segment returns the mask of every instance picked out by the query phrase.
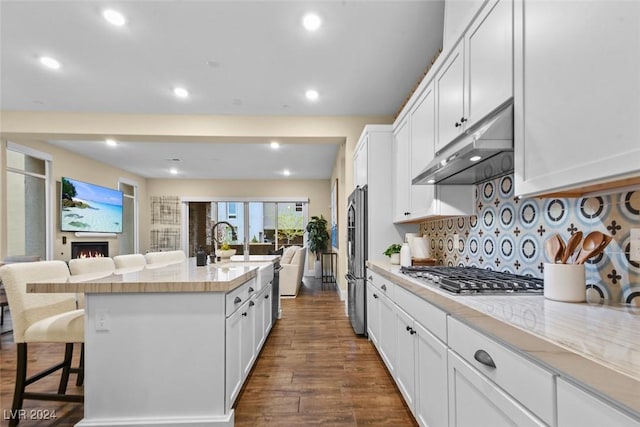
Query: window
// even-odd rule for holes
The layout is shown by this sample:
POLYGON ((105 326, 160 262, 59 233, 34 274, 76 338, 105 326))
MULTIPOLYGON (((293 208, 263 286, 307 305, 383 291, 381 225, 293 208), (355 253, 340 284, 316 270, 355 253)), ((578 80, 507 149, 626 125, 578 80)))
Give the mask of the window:
POLYGON ((138 216, 137 183, 120 178, 118 185, 119 190, 123 192, 123 217, 122 232, 118 237, 120 247, 119 254, 130 254, 139 252, 138 229, 138 216))
POLYGON ((7 255, 36 255, 44 259, 51 258, 50 237, 52 228, 50 218, 52 218, 49 191, 51 157, 47 154, 8 142, 7 147, 7 180, 6 184, 7 210, 7 255))

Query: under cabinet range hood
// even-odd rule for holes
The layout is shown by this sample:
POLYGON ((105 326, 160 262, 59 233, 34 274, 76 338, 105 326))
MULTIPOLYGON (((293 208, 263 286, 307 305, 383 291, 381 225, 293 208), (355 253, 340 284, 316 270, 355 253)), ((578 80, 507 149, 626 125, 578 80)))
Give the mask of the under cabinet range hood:
POLYGON ((499 107, 461 135, 439 152, 437 152, 435 157, 420 174, 413 178, 412 184, 431 185, 429 184, 455 185, 477 184, 513 172, 513 101, 511 100, 499 107))

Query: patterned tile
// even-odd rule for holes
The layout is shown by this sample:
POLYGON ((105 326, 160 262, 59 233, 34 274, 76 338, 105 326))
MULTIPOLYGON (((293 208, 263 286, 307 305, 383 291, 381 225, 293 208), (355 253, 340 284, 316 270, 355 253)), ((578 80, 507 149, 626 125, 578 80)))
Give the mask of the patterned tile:
POLYGON ((512 176, 507 176, 477 186, 475 193, 476 214, 472 216, 440 219, 422 223, 420 232, 431 238, 431 252, 439 264, 453 266, 474 266, 488 269, 542 277, 544 264, 549 261, 544 251, 544 241, 557 232, 565 241, 578 230, 586 234, 596 229, 614 237, 612 242, 601 255, 589 261, 586 266, 586 274, 590 292, 597 293, 611 300, 623 302, 636 296, 640 297, 640 263, 629 261, 630 228, 640 228, 640 190, 586 198, 519 199, 514 197, 512 176), (454 241, 453 233, 459 234, 458 242, 454 241))

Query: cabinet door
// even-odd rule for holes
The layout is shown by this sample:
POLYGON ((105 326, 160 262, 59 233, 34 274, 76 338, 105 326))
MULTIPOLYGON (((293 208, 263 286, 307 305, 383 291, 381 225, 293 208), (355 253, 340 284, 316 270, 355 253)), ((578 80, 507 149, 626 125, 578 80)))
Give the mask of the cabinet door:
POLYGON ((414 322, 415 338, 415 407, 414 415, 421 426, 448 426, 448 397, 446 391, 448 387, 447 372, 447 347, 419 323, 414 322))
MULTIPOLYGON (((421 98, 413 108, 410 113, 410 181, 421 172, 434 157, 435 143, 435 95, 432 84, 426 88, 424 93, 421 98)), ((410 189, 410 207, 411 217, 423 217, 428 215, 433 212, 434 206, 434 196, 435 186, 431 185, 412 185, 409 181, 410 189)))
POLYGON ((513 37, 512 0, 490 0, 465 34, 465 78, 467 85, 465 93, 465 107, 466 127, 471 126, 477 121, 481 119, 513 96, 513 37))
POLYGON ((266 303, 264 296, 264 292, 262 290, 255 298, 255 303, 254 310, 255 308, 254 321, 254 326, 253 330, 254 334, 254 352, 256 356, 259 352, 264 342, 265 338, 265 318, 264 314, 266 303))
POLYGON ((376 288, 369 283, 368 282, 366 287, 367 301, 367 330, 369 338, 378 349, 380 345, 378 341, 380 324, 379 318, 380 314, 379 301, 379 296, 376 288))
POLYGON ((354 154, 354 176, 355 186, 359 186, 361 187, 367 185, 368 181, 368 136, 365 136, 360 142, 357 150, 354 154))
POLYGON ((241 339, 241 357, 242 379, 243 380, 247 377, 255 358, 255 325, 254 320, 256 312, 255 306, 256 306, 254 297, 252 298, 241 311, 241 331, 240 335, 241 339))
POLYGON ((394 173, 395 179, 394 184, 395 188, 394 211, 395 221, 402 221, 407 220, 410 213, 409 207, 410 189, 409 152, 410 135, 409 131, 408 120, 404 119, 394 131, 394 173))
POLYGON ((268 336, 272 327, 273 312, 272 311, 273 305, 272 307, 273 290, 271 282, 267 287, 267 288, 262 297, 264 306, 262 311, 263 319, 262 326, 263 324, 263 339, 260 348, 264 345, 264 342, 268 336))
POLYGON ((437 134, 435 150, 437 152, 441 150, 461 133, 464 123, 464 59, 463 55, 464 41, 461 41, 446 60, 441 69, 436 75, 435 80, 436 89, 437 121, 437 134))
POLYGON ((475 15, 482 6, 485 0, 445 0, 444 20, 443 43, 445 50, 453 46, 460 37, 475 15))
POLYGON ((385 296, 381 294, 379 299, 380 315, 380 334, 379 338, 380 346, 380 354, 388 369, 391 374, 394 375, 396 363, 396 353, 397 349, 396 332, 396 321, 395 306, 391 300, 385 296))
POLYGON ((607 404, 601 400, 571 384, 560 377, 557 381, 557 395, 558 427, 585 426, 605 426, 628 427, 638 427, 640 420, 636 420, 607 404))
POLYGON ((397 346, 395 380, 408 406, 414 413, 415 397, 415 370, 414 345, 416 332, 414 328, 414 320, 401 309, 396 306, 396 313, 397 317, 395 322, 396 328, 397 346))
POLYGON ((544 426, 545 424, 530 413, 516 401, 491 381, 449 349, 448 353, 449 389, 449 427, 479 427, 544 426))
POLYGON ((242 325, 244 317, 241 315, 246 307, 241 307, 226 319, 225 360, 226 377, 225 384, 226 408, 230 408, 238 394, 242 384, 242 346, 241 348, 242 339, 241 335, 242 331, 242 325))
POLYGON ((640 5, 638 1, 579 2, 567 1, 555 2, 551 8, 547 2, 526 0, 514 3, 515 104, 514 117, 515 170, 515 190, 517 195, 534 195, 569 189, 629 176, 637 176, 640 171, 640 77, 640 5))

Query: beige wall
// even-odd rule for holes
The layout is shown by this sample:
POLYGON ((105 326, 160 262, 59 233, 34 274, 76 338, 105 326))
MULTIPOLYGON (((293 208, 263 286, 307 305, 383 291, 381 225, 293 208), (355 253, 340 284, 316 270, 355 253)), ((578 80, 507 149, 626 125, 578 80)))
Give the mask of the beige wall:
MULTIPOLYGON (((362 116, 354 117, 332 116, 265 116, 147 115, 27 112, 1 111, 0 116, 0 136, 18 143, 22 140, 73 139, 81 140, 113 138, 125 140, 190 141, 232 140, 236 138, 245 140, 269 137, 275 137, 295 142, 342 142, 333 170, 331 180, 324 181, 326 196, 321 196, 315 186, 299 194, 285 194, 295 196, 302 195, 325 200, 312 205, 310 212, 325 212, 325 217, 330 219, 329 198, 332 181, 338 178, 339 214, 339 269, 337 278, 341 289, 346 291, 346 284, 343 279, 346 268, 346 220, 345 213, 346 199, 353 187, 352 157, 355 146, 364 126, 368 124, 389 124, 394 120, 391 116, 362 116)), ((73 160, 56 165, 55 179, 59 180, 60 176, 67 175, 112 187, 121 173, 110 167, 93 167, 91 162, 83 159, 76 161, 87 165, 76 174, 70 172, 78 167, 73 160)), ((148 198, 160 184, 149 180, 145 193, 140 199, 140 250, 147 248, 149 231, 148 198)), ((253 181, 249 187, 260 190, 261 196, 278 195, 270 192, 279 190, 259 181, 253 181)), ((241 182, 226 187, 231 191, 248 191, 241 182)), ((167 181, 185 191, 184 182, 169 180, 157 180, 168 185, 167 181)), ((193 185, 203 190, 211 185, 206 180, 193 185)), ((198 196, 190 188, 188 194, 172 194, 198 196)), ((6 223, 4 214, 0 212, 2 224, 6 223)))
MULTIPOLYGON (((53 159, 53 166, 51 176, 53 183, 51 190, 52 211, 55 215, 53 226, 54 231, 53 254, 53 259, 70 260, 70 243, 77 240, 81 241, 96 240, 96 238, 77 238, 74 233, 59 231, 60 220, 59 215, 59 188, 61 177, 66 176, 76 179, 89 182, 111 188, 118 188, 118 179, 123 178, 138 183, 139 197, 141 201, 147 200, 146 191, 146 179, 130 173, 78 155, 44 142, 23 139, 19 141, 11 141, 16 143, 51 155, 53 159), (62 244, 63 236, 67 238, 67 244, 62 244)), ((104 238, 100 237, 99 240, 109 242, 109 255, 117 255, 119 251, 119 245, 116 237, 112 238, 104 238)), ((5 220, 7 213, 6 203, 2 203, 1 215, 3 228, 2 236, 6 236, 5 220)), ((6 238, 1 238, 0 258, 4 257, 6 250, 6 238)), ((141 231, 148 222, 140 218, 141 231)), ((3 165, 2 181, 6 179, 4 164, 3 165)), ((2 200, 6 200, 5 189, 3 185, 2 200)), ((2 157, 6 146, 3 140, 2 157)), ((148 232, 140 235, 148 235, 148 232)))

